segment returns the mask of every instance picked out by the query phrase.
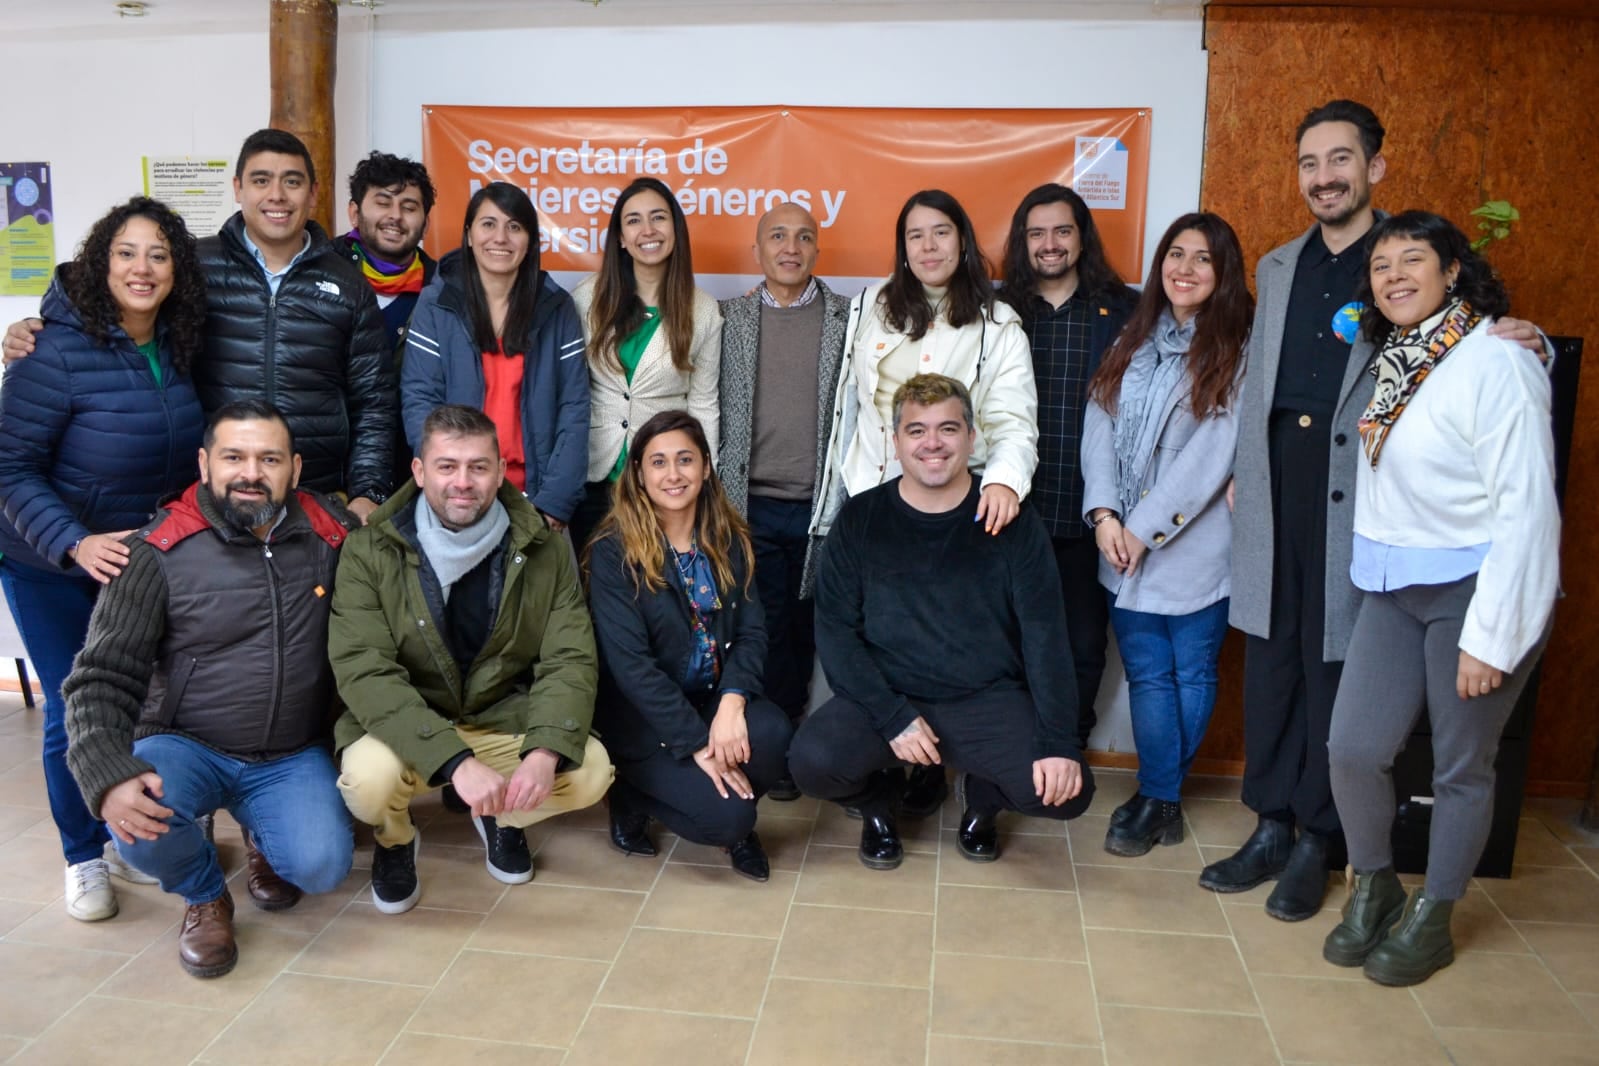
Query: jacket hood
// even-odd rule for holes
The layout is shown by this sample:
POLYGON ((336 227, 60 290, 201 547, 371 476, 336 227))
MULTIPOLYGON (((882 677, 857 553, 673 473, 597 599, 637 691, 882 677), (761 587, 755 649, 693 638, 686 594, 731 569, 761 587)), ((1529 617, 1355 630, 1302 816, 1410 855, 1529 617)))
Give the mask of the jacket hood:
MULTIPOLYGON (((167 551, 189 537, 209 529, 226 541, 255 541, 254 534, 227 523, 210 492, 200 493, 201 483, 196 481, 178 496, 164 503, 163 510, 143 533, 144 538, 160 551, 167 551)), ((286 513, 278 529, 283 532, 305 527, 333 547, 338 548, 349 532, 348 525, 315 494, 305 490, 295 490, 286 501, 286 513)))
POLYGON ((65 291, 65 274, 71 263, 62 263, 55 268, 51 282, 41 301, 40 316, 49 322, 56 323, 76 329, 82 329, 82 319, 78 310, 65 291))

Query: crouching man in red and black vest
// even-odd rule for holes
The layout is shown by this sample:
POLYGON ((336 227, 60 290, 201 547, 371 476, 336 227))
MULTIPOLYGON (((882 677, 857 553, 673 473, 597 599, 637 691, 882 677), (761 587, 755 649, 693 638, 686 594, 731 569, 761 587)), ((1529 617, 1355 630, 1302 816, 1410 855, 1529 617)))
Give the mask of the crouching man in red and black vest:
POLYGON ((351 866, 353 838, 330 752, 334 691, 327 655, 327 627, 338 551, 355 520, 313 492, 295 491, 301 465, 288 424, 273 406, 254 401, 223 406, 210 420, 199 455, 200 479, 131 539, 126 569, 101 592, 85 644, 65 685, 70 767, 91 810, 104 819, 123 858, 188 904, 179 939, 180 963, 195 977, 216 977, 231 971, 237 959, 231 899, 216 849, 197 822, 219 809, 227 809, 244 829, 248 860, 245 880, 256 906, 270 910, 294 906, 302 892, 329 892, 343 881, 351 866))

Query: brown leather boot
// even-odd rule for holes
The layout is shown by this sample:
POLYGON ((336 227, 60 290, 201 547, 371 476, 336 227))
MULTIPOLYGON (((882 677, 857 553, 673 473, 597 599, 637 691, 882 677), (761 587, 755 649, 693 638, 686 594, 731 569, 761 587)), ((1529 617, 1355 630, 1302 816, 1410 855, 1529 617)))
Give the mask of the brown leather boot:
POLYGON ((230 894, 225 888, 223 894, 215 900, 206 903, 190 905, 185 914, 179 937, 179 954, 181 966, 191 975, 202 978, 219 977, 231 971, 237 962, 237 949, 233 927, 234 905, 230 894))
POLYGON ((289 909, 296 905, 303 895, 300 889, 282 878, 273 870, 265 856, 257 847, 252 836, 247 830, 243 830, 243 839, 246 849, 246 881, 249 894, 253 902, 260 910, 273 911, 289 909))

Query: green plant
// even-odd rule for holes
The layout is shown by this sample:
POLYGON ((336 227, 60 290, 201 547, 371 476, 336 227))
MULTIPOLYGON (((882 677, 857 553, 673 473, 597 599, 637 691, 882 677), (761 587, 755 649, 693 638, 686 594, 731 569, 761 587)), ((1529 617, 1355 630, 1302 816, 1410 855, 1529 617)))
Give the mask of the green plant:
POLYGON ((1472 242, 1472 250, 1480 252, 1493 242, 1507 238, 1511 233, 1512 224, 1520 220, 1519 212, 1507 201, 1499 200, 1488 200, 1470 213, 1480 218, 1477 229, 1484 234, 1472 242))

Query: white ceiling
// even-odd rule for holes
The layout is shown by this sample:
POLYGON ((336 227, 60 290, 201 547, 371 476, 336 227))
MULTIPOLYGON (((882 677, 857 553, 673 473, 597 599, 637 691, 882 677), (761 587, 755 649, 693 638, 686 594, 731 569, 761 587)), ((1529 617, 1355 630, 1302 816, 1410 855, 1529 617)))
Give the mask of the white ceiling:
MULTIPOLYGON (((881 21, 936 21, 969 19, 1114 18, 1120 19, 1194 17, 1203 0, 599 0, 451 0, 378 0, 370 11, 358 0, 342 0, 341 19, 377 19, 381 25, 455 27, 464 22, 482 25, 591 25, 614 26, 677 23, 881 21)), ((114 0, 6 0, 3 21, 7 35, 100 36, 122 33, 133 35, 259 30, 265 27, 273 0, 148 0, 145 18, 119 17, 114 0)))

